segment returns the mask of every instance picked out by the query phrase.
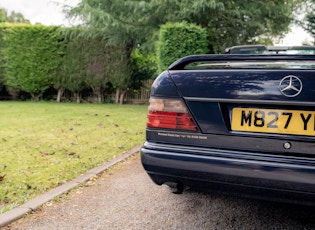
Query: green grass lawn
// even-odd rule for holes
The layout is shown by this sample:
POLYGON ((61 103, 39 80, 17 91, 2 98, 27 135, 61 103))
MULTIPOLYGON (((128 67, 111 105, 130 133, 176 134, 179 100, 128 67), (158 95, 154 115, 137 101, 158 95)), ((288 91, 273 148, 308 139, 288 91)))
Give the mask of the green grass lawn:
POLYGON ((131 105, 96 104, 80 104, 41 102, 37 103, 27 102, 0 102, 0 214, 30 199, 70 180, 111 158, 128 150, 144 142, 147 106, 131 105))

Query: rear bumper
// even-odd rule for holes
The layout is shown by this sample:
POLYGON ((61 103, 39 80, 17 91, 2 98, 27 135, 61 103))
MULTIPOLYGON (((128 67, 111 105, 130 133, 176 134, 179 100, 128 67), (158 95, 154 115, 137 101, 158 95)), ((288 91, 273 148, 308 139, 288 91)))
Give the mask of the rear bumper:
POLYGON ((141 160, 144 168, 155 183, 159 185, 170 182, 182 183, 187 186, 193 188, 210 191, 217 191, 256 198, 298 203, 311 205, 315 205, 315 160, 310 159, 267 155, 258 153, 253 153, 203 148, 199 148, 171 145, 159 144, 146 142, 141 151, 141 160))

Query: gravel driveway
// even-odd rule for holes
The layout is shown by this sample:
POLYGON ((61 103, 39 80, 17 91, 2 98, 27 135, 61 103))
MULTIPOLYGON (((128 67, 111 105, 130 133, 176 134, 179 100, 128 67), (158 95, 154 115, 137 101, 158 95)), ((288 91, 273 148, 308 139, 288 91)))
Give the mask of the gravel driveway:
POLYGON ((140 163, 139 154, 122 163, 95 180, 91 180, 87 185, 74 190, 60 200, 48 203, 40 210, 3 228, 4 229, 109 229, 216 229, 315 229, 315 208, 280 204, 242 199, 213 194, 186 192, 181 195, 175 195, 170 192, 167 186, 156 186, 145 173, 140 163))

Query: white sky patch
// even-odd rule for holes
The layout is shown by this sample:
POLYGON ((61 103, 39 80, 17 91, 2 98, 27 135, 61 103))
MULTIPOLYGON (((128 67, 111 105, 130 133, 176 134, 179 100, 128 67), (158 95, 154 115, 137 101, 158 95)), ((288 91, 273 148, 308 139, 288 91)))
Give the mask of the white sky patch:
POLYGON ((313 45, 314 41, 314 38, 302 28, 298 26, 293 25, 291 29, 291 32, 286 35, 284 39, 283 39, 277 44, 276 45, 292 46, 297 45, 301 45, 305 44, 309 45, 313 45))
POLYGON ((29 20, 33 24, 40 23, 44 25, 57 25, 70 26, 71 22, 66 18, 62 11, 64 5, 76 6, 79 0, 0 0, 0 8, 6 9, 9 13, 13 11, 22 13, 25 18, 29 20))

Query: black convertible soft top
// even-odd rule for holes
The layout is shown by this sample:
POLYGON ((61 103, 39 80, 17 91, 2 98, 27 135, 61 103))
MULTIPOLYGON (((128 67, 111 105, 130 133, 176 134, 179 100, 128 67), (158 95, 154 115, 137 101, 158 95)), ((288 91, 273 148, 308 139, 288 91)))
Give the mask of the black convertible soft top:
POLYGON ((225 52, 227 54, 315 54, 315 46, 275 46, 255 45, 242 45, 240 46, 234 46, 226 49, 225 52))

